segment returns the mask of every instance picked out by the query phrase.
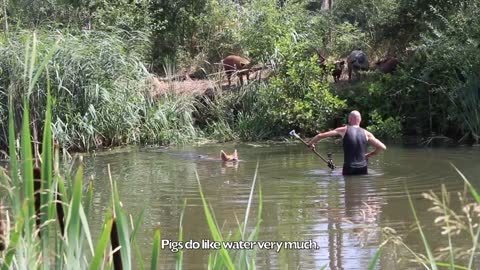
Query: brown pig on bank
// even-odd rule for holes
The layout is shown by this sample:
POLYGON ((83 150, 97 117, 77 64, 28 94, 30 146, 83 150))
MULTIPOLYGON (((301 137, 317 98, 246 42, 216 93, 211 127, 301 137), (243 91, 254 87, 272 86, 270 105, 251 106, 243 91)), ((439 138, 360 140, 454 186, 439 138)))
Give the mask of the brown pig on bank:
POLYGON ((243 84, 243 75, 246 75, 247 81, 247 83, 249 79, 250 67, 250 60, 247 59, 236 55, 229 55, 222 60, 222 63, 228 80, 228 84, 230 87, 231 83, 231 77, 235 72, 239 79, 242 86, 243 84))

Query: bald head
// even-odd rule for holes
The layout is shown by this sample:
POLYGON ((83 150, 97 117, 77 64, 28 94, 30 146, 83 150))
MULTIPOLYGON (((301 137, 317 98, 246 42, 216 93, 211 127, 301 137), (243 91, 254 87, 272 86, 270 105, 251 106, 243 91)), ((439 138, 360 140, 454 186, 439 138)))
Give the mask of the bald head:
POLYGON ((348 119, 348 121, 349 125, 360 125, 361 119, 361 115, 358 111, 354 110, 355 111, 350 112, 348 119))

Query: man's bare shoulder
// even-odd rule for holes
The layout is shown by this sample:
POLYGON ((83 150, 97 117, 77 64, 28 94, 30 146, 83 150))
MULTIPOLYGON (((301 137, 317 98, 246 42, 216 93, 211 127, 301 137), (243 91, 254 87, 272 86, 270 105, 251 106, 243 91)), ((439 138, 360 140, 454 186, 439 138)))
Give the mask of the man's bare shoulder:
POLYGON ((347 126, 345 125, 346 126, 339 127, 334 130, 337 134, 343 137, 346 133, 347 129, 347 126))
POLYGON ((346 124, 345 126, 339 127, 335 129, 335 131, 343 133, 345 133, 347 129, 347 128, 346 124))

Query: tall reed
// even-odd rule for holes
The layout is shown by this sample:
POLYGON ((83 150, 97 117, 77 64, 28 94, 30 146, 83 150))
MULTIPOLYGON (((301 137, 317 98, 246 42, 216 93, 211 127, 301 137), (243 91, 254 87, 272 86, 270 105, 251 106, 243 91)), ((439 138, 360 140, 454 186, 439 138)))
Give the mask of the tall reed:
MULTIPOLYGON (((121 259, 124 269, 132 269, 131 243, 136 241, 131 233, 126 214, 120 205, 119 195, 115 184, 112 185, 112 211, 108 209, 102 228, 101 235, 95 247, 88 221, 93 190, 91 184, 85 193, 83 183, 83 170, 82 159, 74 178, 60 174, 58 146, 54 152, 53 133, 51 128, 52 106, 52 99, 50 95, 50 84, 47 83, 46 96, 45 126, 43 130, 42 157, 33 155, 30 127, 30 95, 40 76, 46 69, 48 63, 57 48, 52 48, 52 53, 38 63, 37 39, 35 32, 27 42, 25 57, 25 70, 24 75, 28 85, 23 100, 23 113, 21 131, 20 156, 16 150, 14 110, 9 110, 9 138, 8 136, 10 158, 9 175, 3 172, 1 176, 2 187, 7 195, 5 215, 2 215, 2 243, 5 251, 1 253, 1 269, 103 269, 112 262, 106 262, 112 228, 115 221, 119 246, 111 248, 122 253, 121 259), (32 173, 37 159, 41 159, 41 177, 32 173), (40 178, 41 184, 35 191, 35 178, 40 178), (65 188, 65 183, 73 183, 69 188, 65 188), (39 207, 34 207, 40 200, 39 207), (36 196, 37 191, 41 196, 36 196)), ((155 239, 154 252, 158 250, 158 237, 155 239)), ((13 105, 13 93, 10 93, 10 109, 13 105)), ((152 259, 159 256, 153 254, 152 259)))

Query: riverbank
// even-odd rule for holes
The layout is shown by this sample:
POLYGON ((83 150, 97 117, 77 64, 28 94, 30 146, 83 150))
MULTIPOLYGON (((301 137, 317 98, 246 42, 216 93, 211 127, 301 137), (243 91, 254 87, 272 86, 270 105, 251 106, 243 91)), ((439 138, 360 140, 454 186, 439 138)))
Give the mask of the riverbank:
MULTIPOLYGON (((160 79, 147 70, 143 56, 149 42, 140 35, 133 38, 136 44, 127 43, 123 32, 90 31, 86 32, 37 31, 32 42, 33 32, 17 32, 0 40, 4 57, 0 61, 6 72, 2 73, 2 89, 11 89, 0 94, 2 108, 0 115, 3 123, 7 123, 8 101, 12 97, 16 126, 20 127, 23 98, 29 95, 32 109, 31 117, 34 141, 41 141, 44 122, 40 116, 45 109, 47 88, 51 89, 54 100, 52 127, 56 141, 65 151, 87 151, 124 145, 178 145, 210 140, 217 142, 238 141, 245 142, 284 138, 292 128, 307 136, 312 136, 319 132, 337 127, 345 123, 347 114, 352 110, 359 110, 363 116, 363 126, 382 139, 398 141, 414 138, 417 144, 429 145, 444 144, 472 144, 477 142, 475 110, 468 110, 479 98, 459 95, 450 96, 444 91, 423 92, 409 86, 413 79, 411 71, 404 67, 392 75, 369 71, 359 79, 347 81, 344 70, 339 82, 333 84, 329 70, 318 65, 318 55, 304 55, 306 45, 293 43, 282 49, 284 53, 270 59, 272 69, 261 70, 251 76, 258 78, 243 86, 227 86, 223 71, 210 72, 207 79, 195 80, 175 75, 175 65, 168 68, 170 75, 160 79), (29 86, 23 76, 25 63, 20 60, 25 58, 27 45, 35 42, 36 62, 49 71, 38 77, 35 85, 29 86), (50 57, 51 61, 41 62, 50 57), (423 97, 417 100, 417 94, 423 97)), ((7 145, 7 125, 0 124, 0 147, 5 150, 7 145)), ((462 92, 475 87, 474 79, 465 85, 462 92)))

